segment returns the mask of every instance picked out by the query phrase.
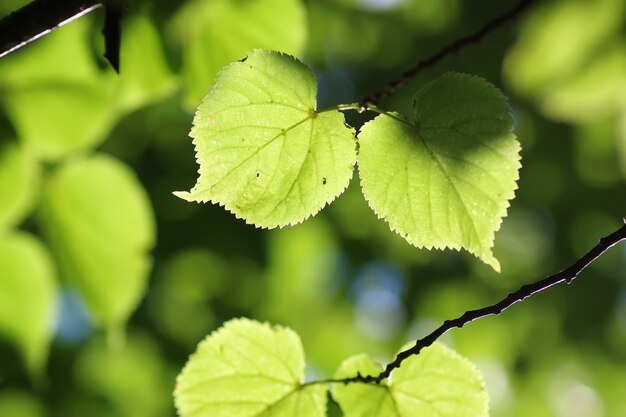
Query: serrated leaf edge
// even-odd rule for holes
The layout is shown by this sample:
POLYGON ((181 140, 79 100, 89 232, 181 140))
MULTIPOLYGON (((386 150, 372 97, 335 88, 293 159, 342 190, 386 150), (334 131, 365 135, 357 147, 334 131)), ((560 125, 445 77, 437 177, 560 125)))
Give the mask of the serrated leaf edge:
MULTIPOLYGON (((343 187, 337 194, 328 198, 320 208, 301 219, 287 222, 267 225, 257 224, 240 215, 232 205, 211 199, 198 199, 193 197, 194 188, 198 185, 200 178, 202 166, 199 156, 197 139, 192 134, 196 128, 196 123, 199 105, 196 110, 192 123, 192 127, 189 133, 194 145, 195 160, 199 168, 197 169, 198 180, 194 186, 190 191, 176 191, 171 194, 188 202, 210 203, 223 208, 233 215, 238 219, 243 220, 246 224, 251 225, 258 229, 266 229, 268 230, 276 228, 282 229, 284 227, 293 226, 301 223, 316 215, 346 191, 354 175, 354 165, 353 171, 343 187)), ((239 60, 231 63, 222 68, 216 76, 214 81, 206 95, 202 99, 201 103, 204 102, 205 98, 217 88, 218 82, 224 75, 222 74, 230 67, 239 64, 247 59, 250 54, 260 52, 278 56, 288 58, 297 63, 306 67, 314 78, 316 77, 310 67, 295 57, 279 51, 274 51, 257 48, 239 60)), ((346 124, 344 114, 337 110, 337 113, 342 115, 345 127, 351 132, 352 136, 356 139, 356 129, 346 124)), ((316 101, 315 109, 310 109, 319 114, 316 101)), ((355 156, 357 155, 355 139, 355 156)))
MULTIPOLYGON (((425 249, 430 250, 434 249, 441 250, 450 249, 459 252, 465 250, 493 268, 496 272, 500 272, 500 265, 498 260, 494 257, 492 252, 490 258, 486 258, 472 249, 466 248, 462 245, 449 244, 441 245, 419 245, 407 239, 406 233, 401 231, 396 227, 391 225, 385 216, 380 213, 372 206, 368 197, 363 192, 363 195, 368 205, 379 219, 384 220, 392 231, 399 235, 409 244, 420 249, 425 249)), ((500 230, 503 220, 508 214, 508 209, 512 201, 515 197, 515 191, 519 189, 519 171, 522 166, 521 161, 521 145, 513 132, 515 127, 512 125, 508 132, 512 135, 516 145, 515 153, 517 157, 515 161, 516 167, 513 187, 509 196, 506 197, 505 203, 497 216, 498 221, 491 233, 489 237, 489 244, 488 248, 491 253, 495 243, 495 234, 500 230)), ((380 114, 373 119, 365 123, 361 128, 359 133, 364 130, 365 126, 372 123, 380 117, 391 117, 398 123, 404 122, 413 126, 417 127, 402 114, 394 112, 380 114)), ((500 90, 480 77, 476 76, 459 73, 454 73, 481 80, 485 82, 500 93, 504 97, 508 104, 508 100, 500 90)), ((359 174, 359 184, 362 190, 364 189, 358 155, 357 153, 357 166, 359 174)), ((510 106, 508 114, 512 117, 510 106)))

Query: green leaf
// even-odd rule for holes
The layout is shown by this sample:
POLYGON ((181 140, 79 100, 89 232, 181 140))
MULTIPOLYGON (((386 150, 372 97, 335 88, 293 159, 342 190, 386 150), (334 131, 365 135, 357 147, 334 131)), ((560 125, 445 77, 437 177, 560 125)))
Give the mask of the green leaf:
POLYGON ((80 291, 92 313, 99 322, 112 328, 117 328, 122 325, 137 305, 145 289, 151 262, 148 250, 152 247, 155 237, 153 213, 144 189, 130 169, 117 160, 104 155, 98 155, 65 164, 49 178, 44 188, 40 219, 46 236, 58 260, 63 277, 80 291))
POLYGON ((39 240, 25 233, 14 233, 0 237, 0 333, 16 344, 20 350, 31 373, 36 374, 42 371, 46 361, 53 330, 51 320, 55 315, 56 278, 53 263, 47 250, 39 240))
MULTIPOLYGON (((346 417, 402 417, 409 416, 432 417, 488 417, 488 398, 482 378, 473 364, 442 344, 437 343, 422 350, 419 355, 408 357, 401 366, 393 371, 390 378, 379 385, 358 383, 342 384, 334 384, 332 391, 333 398, 339 403, 346 417)), ((363 376, 380 374, 382 367, 366 355, 356 355, 344 361, 334 378, 346 378, 356 376, 358 371, 363 376)))
POLYGON ((519 39, 507 56, 504 67, 505 72, 513 86, 521 92, 532 93, 540 92, 552 84, 558 83, 576 73, 578 69, 597 58, 596 54, 606 40, 622 29, 624 3, 620 0, 599 0, 592 3, 582 0, 566 0, 546 3, 532 11, 522 26, 519 39), (586 30, 579 30, 582 26, 586 30))
POLYGON ((120 74, 116 74, 111 77, 111 82, 116 90, 115 104, 120 107, 122 112, 129 112, 148 104, 161 100, 173 93, 178 84, 169 68, 158 30, 152 21, 144 14, 136 14, 124 19, 123 36, 120 52, 120 74))
POLYGON ((576 124, 581 124, 587 121, 604 121, 609 115, 622 114, 626 108, 626 38, 611 45, 604 45, 602 54, 593 60, 575 75, 557 84, 553 84, 543 97, 541 103, 544 113, 557 120, 566 120, 576 124))
POLYGON ((146 104, 163 98, 174 90, 176 83, 167 65, 158 33, 153 24, 143 15, 129 17, 124 24, 124 40, 121 45, 121 75, 116 74, 111 68, 99 68, 90 40, 93 20, 88 16, 66 25, 25 48, 11 55, 10 59, 0 61, 0 105, 4 108, 18 135, 19 140, 40 159, 54 161, 75 153, 83 152, 96 146, 106 139, 107 133, 121 116, 146 104))
POLYGON ((244 56, 247 52, 257 48, 278 50, 297 56, 304 50, 307 30, 305 10, 301 0, 214 0, 210 1, 196 0, 187 3, 173 19, 169 30, 181 46, 183 62, 182 72, 187 102, 194 108, 205 94, 220 69, 226 65, 244 56))
POLYGON ((394 113, 381 115, 363 127, 359 136, 360 149, 358 163, 363 192, 371 208, 389 223, 391 229, 401 235, 410 243, 418 247, 442 249, 447 247, 458 250, 463 247, 499 272, 499 264, 492 253, 494 234, 499 228, 515 189, 520 165, 519 144, 511 131, 513 122, 505 97, 492 85, 477 77, 454 73, 448 73, 424 87, 415 96, 413 117, 409 119, 394 113))
POLYGON ((599 0, 592 2, 584 0, 560 0, 543 4, 533 9, 521 26, 519 38, 507 55, 503 67, 505 76, 513 88, 519 93, 537 101, 546 115, 558 120, 567 120, 575 123, 602 120, 622 111, 626 98, 626 60, 624 40, 624 25, 626 21, 626 3, 622 0, 599 0))
POLYGON ((18 134, 19 140, 40 159, 56 160, 70 153, 82 151, 96 145, 102 141, 115 116, 115 108, 110 83, 106 82, 94 58, 88 41, 90 18, 82 18, 57 30, 14 54, 8 59, 0 61, 0 71, 3 75, 0 81, 0 101, 18 134))
POLYGON ((27 151, 17 144, 7 142, 0 146, 0 230, 6 229, 19 223, 28 213, 32 207, 35 201, 35 196, 39 183, 39 173, 38 166, 27 151))
POLYGON ((344 126, 344 116, 336 110, 320 112, 316 110, 316 80, 311 71, 295 58, 275 52, 256 50, 246 58, 223 69, 196 113, 190 135, 194 138, 200 175, 197 184, 189 193, 175 193, 185 200, 218 203, 236 215, 257 226, 270 228, 298 223, 319 211, 345 190, 351 178, 356 157, 353 130, 344 126))
POLYGON ((208 336, 198 347, 179 376, 174 394, 179 415, 183 417, 191 416, 198 417, 251 417, 255 416, 272 417, 325 417, 327 388, 324 384, 302 385, 304 373, 304 354, 299 337, 290 329, 244 319, 235 319, 225 323, 223 327, 208 336))

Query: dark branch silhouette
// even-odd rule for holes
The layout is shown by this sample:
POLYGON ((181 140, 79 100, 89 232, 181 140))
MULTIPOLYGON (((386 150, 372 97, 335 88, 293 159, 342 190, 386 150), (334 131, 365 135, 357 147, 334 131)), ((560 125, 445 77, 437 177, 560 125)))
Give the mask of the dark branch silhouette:
POLYGON ((498 315, 513 305, 529 297, 560 283, 570 283, 588 266, 612 247, 626 239, 626 216, 623 220, 625 224, 616 231, 605 237, 601 238, 597 245, 567 268, 540 281, 522 286, 519 290, 511 293, 499 302, 483 308, 468 311, 459 317, 452 320, 448 320, 425 337, 417 340, 412 347, 399 353, 392 362, 388 363, 380 374, 365 376, 359 374, 355 377, 340 379, 328 379, 314 383, 355 383, 353 382, 380 384, 384 379, 388 378, 393 370, 400 367, 404 360, 414 355, 418 355, 421 350, 431 345, 440 337, 448 331, 454 328, 461 328, 471 322, 481 318, 493 315, 498 315))
POLYGON ((105 21, 103 31, 105 43, 105 57, 117 72, 119 72, 119 52, 121 32, 120 25, 122 14, 122 1, 106 0, 35 0, 22 8, 0 19, 0 59, 24 46, 50 33, 55 29, 83 16, 100 7, 105 7, 105 21))
POLYGON ((119 4, 111 3, 105 6, 105 16, 104 25, 102 31, 104 37, 105 45, 104 57, 108 60, 117 73, 119 74, 121 37, 121 22, 123 14, 123 9, 119 4))
POLYGON ((448 56, 457 53, 469 45, 478 42, 488 34, 514 19, 531 6, 537 0, 521 0, 515 7, 490 21, 477 31, 467 36, 458 39, 453 43, 445 47, 430 57, 419 62, 417 65, 401 74, 401 76, 391 82, 381 91, 365 98, 360 102, 361 108, 365 109, 370 105, 378 105, 383 99, 392 94, 399 88, 407 84, 420 73, 429 68, 448 56))

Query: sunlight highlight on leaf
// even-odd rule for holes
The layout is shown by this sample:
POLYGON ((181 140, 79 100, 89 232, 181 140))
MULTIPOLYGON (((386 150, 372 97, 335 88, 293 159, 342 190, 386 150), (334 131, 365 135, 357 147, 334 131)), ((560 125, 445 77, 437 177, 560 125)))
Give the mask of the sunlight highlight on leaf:
POLYGON ((512 87, 519 93, 536 101, 543 113, 553 119, 575 123, 598 121, 622 112, 626 105, 626 40, 624 36, 624 26, 626 22, 626 3, 622 0, 599 0, 592 2, 584 0, 561 0, 541 4, 530 13, 521 26, 519 38, 508 53, 504 62, 504 74, 512 87))
POLYGON ((56 274, 52 260, 47 250, 40 240, 25 233, 11 233, 0 238, 0 334, 17 345, 30 371, 35 377, 44 369, 53 332, 51 320, 55 316, 56 274))
POLYGON ((316 108, 317 83, 313 74, 305 65, 291 56, 269 51, 255 50, 244 59, 225 67, 198 109, 190 135, 194 138, 200 175, 197 183, 190 192, 174 193, 185 200, 218 203, 237 216, 257 226, 270 228, 295 224, 315 214, 345 190, 351 178, 356 157, 353 129, 345 126, 343 115, 337 110, 318 112, 316 108))
POLYGON ((363 126, 359 135, 360 149, 358 163, 363 192, 371 208, 389 223, 390 227, 414 246, 439 249, 450 248, 458 250, 464 248, 498 271, 500 267, 492 252, 495 233, 499 228, 517 186, 520 147, 512 131, 513 121, 505 97, 492 85, 480 78, 456 73, 448 73, 424 87, 415 96, 413 117, 409 120, 398 114, 384 114, 363 126))
POLYGON ((30 154, 21 146, 7 141, 0 146, 0 230, 6 229, 19 223, 29 212, 35 203, 35 199, 39 184, 39 170, 37 165, 30 154))
POLYGON ((152 261, 148 253, 155 241, 154 218, 147 195, 132 171, 119 161, 103 154, 65 164, 53 173, 45 185, 40 213, 41 225, 57 259, 64 279, 79 290, 96 320, 101 324, 116 330, 123 326, 143 295, 152 261))
MULTIPOLYGON (((345 417, 394 417, 417 416, 424 417, 488 417, 488 398, 482 378, 473 364, 442 344, 436 343, 422 351, 419 355, 410 357, 404 361, 401 367, 393 371, 389 380, 379 385, 358 383, 345 384, 334 384, 332 391, 333 397, 339 404, 344 412, 345 417)), ((354 376, 359 372, 362 376, 377 375, 382 371, 382 367, 367 355, 361 354, 344 360, 334 378, 345 378, 354 376)))
POLYGON ((185 417, 325 417, 327 388, 324 384, 302 386, 304 371, 304 355, 300 340, 296 333, 287 328, 261 323, 246 319, 233 319, 207 337, 198 347, 179 376, 174 394, 179 415, 185 417))
POLYGON ((182 57, 182 73, 187 105, 195 107, 204 95, 222 67, 244 56, 247 52, 256 48, 279 50, 292 55, 298 55, 303 51, 307 34, 307 23, 304 7, 300 0, 262 0, 252 1, 230 0, 195 0, 187 3, 173 18, 169 28, 173 38, 181 45, 182 57))

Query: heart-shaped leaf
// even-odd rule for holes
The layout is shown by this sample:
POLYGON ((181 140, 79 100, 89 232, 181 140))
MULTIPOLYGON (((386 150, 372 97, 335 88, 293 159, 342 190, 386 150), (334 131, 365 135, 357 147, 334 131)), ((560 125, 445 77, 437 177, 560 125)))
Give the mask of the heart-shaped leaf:
MULTIPOLYGON (((402 417, 410 416, 431 417, 488 417, 488 398, 482 378, 473 364, 442 344, 436 343, 422 350, 419 355, 408 357, 401 366, 393 371, 389 380, 379 384, 352 383, 348 384, 334 384, 332 391, 333 397, 339 404, 344 412, 345 417, 402 417)), ((344 361, 337 372, 335 378, 349 378, 359 373, 363 376, 378 375, 383 368, 367 355, 356 355, 344 361)))
POLYGON ((218 203, 236 215, 257 226, 270 228, 298 223, 315 214, 345 190, 351 178, 356 157, 353 129, 345 127, 343 115, 337 110, 318 112, 316 108, 317 83, 313 74, 306 66, 291 56, 269 51, 255 50, 245 58, 224 68, 197 111, 191 132, 200 166, 198 182, 190 192, 180 192, 175 195, 187 200, 218 203))
POLYGON ((178 377, 175 392, 176 406, 180 417, 325 417, 327 388, 324 384, 302 385, 304 373, 304 355, 299 337, 290 329, 257 322, 246 319, 233 319, 203 341, 178 377))
POLYGON ((409 119, 394 113, 380 115, 362 128, 359 137, 360 149, 358 163, 363 192, 371 208, 410 243, 418 247, 466 249, 499 272, 499 263, 492 253, 494 238, 514 194, 520 166, 519 145, 512 131, 513 121, 505 97, 493 85, 477 77, 454 73, 448 73, 424 87, 415 96, 413 117, 409 119))
POLYGON ((89 158, 65 164, 52 174, 45 185, 40 213, 40 220, 47 238, 59 263, 60 271, 64 279, 79 290, 97 321, 113 329, 120 329, 139 302, 145 289, 151 265, 151 258, 148 253, 155 240, 154 218, 148 198, 142 186, 131 170, 119 161, 104 155, 94 155, 89 158))

